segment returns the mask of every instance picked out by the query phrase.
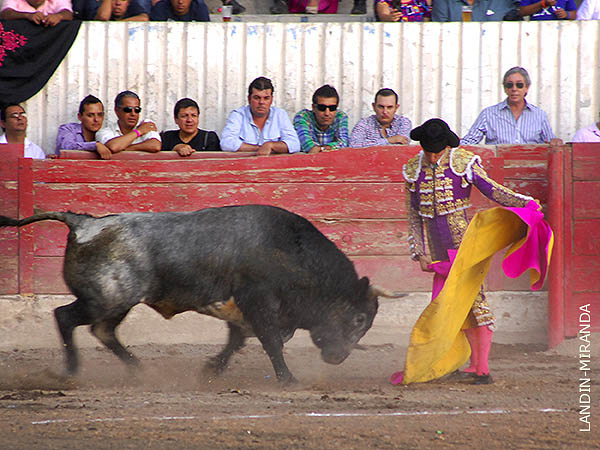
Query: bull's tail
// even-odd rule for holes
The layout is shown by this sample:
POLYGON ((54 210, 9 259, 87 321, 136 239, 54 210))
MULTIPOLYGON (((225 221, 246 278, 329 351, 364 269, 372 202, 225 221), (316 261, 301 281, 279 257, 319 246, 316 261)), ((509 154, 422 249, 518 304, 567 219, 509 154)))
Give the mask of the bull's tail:
POLYGON ((46 213, 41 213, 22 219, 14 219, 0 215, 0 228, 5 227, 19 227, 43 220, 56 220, 64 223, 71 228, 76 226, 85 218, 91 216, 67 212, 44 212, 46 213))

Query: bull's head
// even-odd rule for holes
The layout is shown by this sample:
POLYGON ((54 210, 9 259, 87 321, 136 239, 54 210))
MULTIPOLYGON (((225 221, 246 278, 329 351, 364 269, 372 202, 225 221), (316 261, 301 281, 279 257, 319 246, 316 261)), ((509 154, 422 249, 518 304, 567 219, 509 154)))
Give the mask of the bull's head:
POLYGON ((356 290, 352 299, 346 298, 332 304, 330 308, 320 322, 309 331, 315 345, 321 349, 322 360, 330 364, 340 364, 345 360, 357 343, 371 327, 378 308, 378 297, 398 298, 407 295, 402 293, 396 293, 374 286, 370 285, 368 277, 364 277, 358 281, 356 290))

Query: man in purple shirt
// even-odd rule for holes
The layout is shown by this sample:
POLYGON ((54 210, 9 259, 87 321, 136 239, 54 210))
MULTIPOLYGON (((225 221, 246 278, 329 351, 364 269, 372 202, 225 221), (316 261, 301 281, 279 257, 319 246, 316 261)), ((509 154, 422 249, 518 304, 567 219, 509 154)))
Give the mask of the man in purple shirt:
POLYGON ((56 155, 62 149, 77 150, 96 151, 102 159, 111 159, 112 152, 104 144, 95 141, 96 132, 102 128, 104 117, 104 110, 102 102, 96 97, 92 95, 87 95, 81 102, 79 107, 78 118, 81 123, 71 123, 63 124, 59 126, 56 144, 56 155))
POLYGON ((397 94, 391 89, 385 88, 379 90, 375 96, 375 100, 372 105, 375 114, 360 120, 353 128, 350 139, 350 146, 356 148, 375 146, 384 146, 392 144, 404 145, 409 143, 409 134, 412 127, 411 121, 408 118, 395 114, 399 106, 397 94))

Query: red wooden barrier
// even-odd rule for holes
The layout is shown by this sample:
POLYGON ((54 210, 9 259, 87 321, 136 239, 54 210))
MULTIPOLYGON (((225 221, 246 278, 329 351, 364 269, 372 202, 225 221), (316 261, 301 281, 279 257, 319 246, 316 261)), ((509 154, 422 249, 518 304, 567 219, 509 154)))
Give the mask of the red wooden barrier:
MULTIPOLYGON (((183 159, 172 151, 155 154, 125 152, 108 161, 93 159, 94 153, 64 151, 59 159, 37 160, 6 158, 7 152, 0 148, 0 214, 25 217, 37 210, 69 210, 99 215, 110 213, 134 211, 190 211, 212 206, 253 203, 271 204, 287 208, 308 218, 354 260, 359 273, 388 288, 409 291, 428 291, 431 284, 430 276, 420 272, 418 265, 409 260, 406 239, 407 227, 402 166, 420 148, 394 146, 364 149, 348 149, 314 155, 281 155, 266 157, 218 152, 198 153, 183 159)), ((553 149, 543 146, 469 147, 482 157, 485 168, 494 179, 522 193, 532 195, 548 205, 546 212, 556 234, 556 245, 549 283, 549 339, 552 346, 576 332, 579 306, 589 303, 598 308, 600 269, 598 262, 600 251, 600 166, 594 155, 600 154, 600 149, 581 144, 553 149)), ((61 223, 44 222, 21 229, 0 231, 0 294, 27 293, 67 293, 60 275, 67 230, 61 223)), ((493 264, 488 281, 488 290, 528 290, 528 278, 508 279, 500 272, 498 258, 493 264)), ((493 204, 474 190, 472 213, 493 204)), ((596 319, 592 328, 598 330, 599 325, 596 319)))

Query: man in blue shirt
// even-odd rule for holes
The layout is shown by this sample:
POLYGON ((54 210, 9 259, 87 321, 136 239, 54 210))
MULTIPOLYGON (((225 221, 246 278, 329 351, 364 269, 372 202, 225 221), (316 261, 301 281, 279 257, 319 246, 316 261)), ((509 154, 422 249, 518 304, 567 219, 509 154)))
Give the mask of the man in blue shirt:
POLYGON ((99 5, 97 0, 84 0, 92 4, 87 7, 88 15, 91 11, 95 11, 93 19, 104 21, 149 21, 150 4, 150 0, 100 0, 99 5))
POLYGON ((221 150, 229 151, 255 152, 259 155, 269 155, 273 153, 294 153, 300 151, 300 144, 295 130, 286 111, 272 106, 274 88, 270 79, 263 77, 257 77, 248 87, 248 105, 238 108, 231 112, 221 135, 221 150))
POLYGON ((577 6, 574 0, 521 0, 519 12, 521 16, 530 16, 530 20, 557 20, 561 19, 572 20, 576 20, 577 6))
POLYGON ((539 108, 529 103, 525 99, 531 82, 527 71, 521 67, 513 67, 506 72, 503 79, 503 84, 507 99, 495 105, 486 108, 482 111, 469 131, 461 141, 461 145, 478 144, 485 136, 485 144, 493 145, 504 144, 536 144, 549 143, 553 145, 562 145, 562 140, 556 138, 552 130, 546 113, 539 108))
POLYGON ((207 6, 203 0, 161 0, 151 7, 150 21, 210 21, 209 11, 207 6))

